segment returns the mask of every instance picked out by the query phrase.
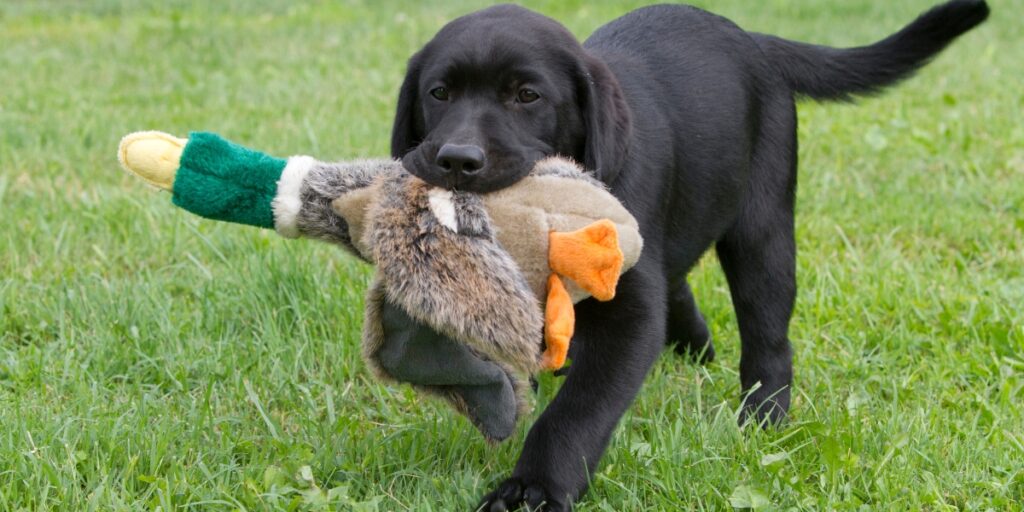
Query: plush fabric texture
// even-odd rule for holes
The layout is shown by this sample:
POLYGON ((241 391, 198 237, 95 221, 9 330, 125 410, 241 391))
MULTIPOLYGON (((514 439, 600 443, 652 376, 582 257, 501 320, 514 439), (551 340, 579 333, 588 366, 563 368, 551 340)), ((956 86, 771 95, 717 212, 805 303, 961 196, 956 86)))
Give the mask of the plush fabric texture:
POLYGON ((618 245, 616 227, 610 220, 601 219, 575 231, 566 233, 553 231, 549 233, 548 263, 552 273, 548 276, 544 335, 546 347, 542 357, 542 369, 556 370, 564 366, 575 325, 575 317, 572 300, 559 275, 563 275, 571 279, 598 300, 607 301, 613 298, 623 262, 623 255, 618 245))
POLYGON ((296 224, 302 236, 337 244, 368 262, 372 262, 370 248, 366 245, 363 234, 367 223, 366 215, 369 204, 380 184, 404 173, 399 162, 388 159, 368 159, 348 162, 328 163, 320 162, 311 169, 301 189, 301 207, 296 224), (346 207, 342 209, 337 208, 342 204, 346 207))
POLYGON ((401 307, 417 320, 472 347, 476 351, 493 360, 504 361, 523 373, 536 373, 538 367, 543 320, 539 303, 514 262, 495 240, 490 220, 479 195, 455 192, 451 196, 457 233, 440 222, 431 209, 429 185, 410 175, 404 174, 382 183, 381 195, 369 212, 368 237, 388 301, 401 307))
POLYGON ((164 190, 172 190, 175 176, 179 166, 182 153, 188 141, 163 132, 153 131, 145 131, 132 133, 123 137, 119 145, 118 158, 122 168, 141 178, 151 185, 164 190))
POLYGON ((530 387, 527 377, 501 361, 491 361, 473 351, 467 344, 456 341, 411 318, 403 309, 388 302, 379 274, 367 291, 362 340, 363 359, 376 376, 382 380, 410 384, 417 390, 444 399, 457 412, 465 416, 489 441, 501 441, 512 434, 519 418, 530 411, 527 395, 530 387))
POLYGON ((271 203, 276 194, 278 181, 286 164, 285 160, 269 156, 232 143, 213 133, 201 132, 192 132, 180 160, 180 165, 174 181, 172 201, 175 205, 206 218, 267 228, 274 228, 274 220, 271 203))
POLYGON ((554 273, 567 277, 600 301, 608 301, 614 298, 616 285, 620 274, 624 258, 623 253, 619 246, 616 226, 611 221, 603 219, 571 232, 563 232, 553 231, 549 233, 549 244, 548 259, 550 268, 554 273))
MULTIPOLYGON (((547 278, 551 271, 548 260, 549 232, 575 232, 600 219, 607 219, 614 225, 623 260, 621 271, 626 271, 638 261, 643 245, 636 221, 618 200, 599 182, 570 161, 556 158, 548 158, 537 163, 530 176, 507 188, 482 196, 486 208, 494 222, 497 240, 516 263, 536 296, 545 297, 547 293, 547 278)), ((571 279, 564 283, 574 303, 591 295, 571 279)))
POLYGON ((302 187, 310 170, 319 163, 310 156, 294 156, 288 158, 285 166, 277 183, 275 195, 271 203, 272 214, 274 219, 274 229, 282 236, 288 238, 298 238, 301 234, 297 226, 297 218, 302 208, 301 193, 302 187))
POLYGON ((489 440, 502 440, 513 433, 518 419, 528 411, 529 376, 543 369, 557 369, 564 365, 574 327, 573 303, 591 295, 603 301, 612 298, 619 275, 637 261, 642 244, 635 221, 610 193, 572 162, 549 158, 538 163, 530 176, 499 192, 483 195, 436 189, 405 172, 399 161, 384 159, 323 163, 306 156, 281 160, 236 145, 210 133, 194 132, 183 149, 170 135, 157 132, 126 137, 118 156, 126 168, 157 184, 173 181, 174 204, 207 218, 277 229, 285 237, 303 236, 337 244, 378 268, 367 295, 362 341, 363 358, 378 377, 411 384, 417 389, 442 398, 467 417, 489 440), (167 174, 167 166, 178 157, 178 170, 167 174))
POLYGON ((556 370, 564 366, 575 325, 575 314, 572 301, 561 279, 553 272, 548 279, 548 291, 545 309, 545 326, 544 330, 545 350, 542 356, 541 365, 544 370, 556 370))

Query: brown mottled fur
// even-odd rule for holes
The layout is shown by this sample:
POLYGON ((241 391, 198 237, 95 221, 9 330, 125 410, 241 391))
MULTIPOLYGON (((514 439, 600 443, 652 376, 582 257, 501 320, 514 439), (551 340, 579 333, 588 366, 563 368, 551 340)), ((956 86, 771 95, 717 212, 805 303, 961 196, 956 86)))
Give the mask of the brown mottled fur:
POLYGON ((387 300, 402 307, 413 318, 454 339, 462 341, 490 359, 507 363, 521 372, 533 373, 538 369, 543 321, 540 305, 513 261, 495 240, 488 216, 478 194, 455 193, 454 198, 460 233, 455 233, 437 221, 427 203, 428 185, 408 174, 383 183, 380 200, 371 207, 367 232, 387 300))
MULTIPOLYGON (((385 301, 402 309, 409 317, 447 337, 465 344, 476 357, 497 364, 511 381, 516 398, 517 418, 527 411, 528 376, 539 371, 543 329, 542 301, 549 270, 547 262, 548 232, 577 230, 602 217, 616 223, 625 259, 623 272, 637 262, 642 244, 635 220, 600 183, 569 161, 553 158, 538 162, 531 176, 504 190, 484 195, 454 191, 451 195, 456 231, 440 223, 429 203, 430 185, 404 172, 399 161, 369 160, 335 164, 321 163, 312 168, 300 188, 301 204, 296 226, 302 235, 335 243, 377 266, 377 274, 367 294, 362 347, 364 359, 378 377, 395 380, 377 358, 386 341, 381 310, 385 301)), ((461 396, 450 387, 415 385, 417 389, 442 397, 471 421, 478 422, 461 396)), ((587 296, 585 292, 566 280, 575 302, 587 296)))
POLYGON ((303 182, 300 192, 301 206, 297 220, 297 227, 303 236, 333 243, 368 261, 367 255, 357 249, 351 237, 357 234, 350 232, 349 219, 336 212, 333 203, 340 197, 354 191, 362 190, 386 176, 394 176, 402 173, 400 164, 392 160, 376 159, 337 163, 319 163, 311 169, 303 182))

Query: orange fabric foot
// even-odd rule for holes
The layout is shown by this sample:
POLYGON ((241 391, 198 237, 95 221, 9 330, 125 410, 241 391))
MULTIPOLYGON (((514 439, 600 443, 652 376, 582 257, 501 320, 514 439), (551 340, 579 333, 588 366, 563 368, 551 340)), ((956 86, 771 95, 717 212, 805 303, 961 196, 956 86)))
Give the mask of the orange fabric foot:
POLYGON ((574 232, 550 232, 549 237, 549 267, 556 273, 570 279, 597 299, 603 301, 611 300, 615 294, 615 290, 623 262, 623 254, 619 246, 616 227, 610 220, 602 219, 574 232))
POLYGON ((554 274, 550 274, 547 285, 548 293, 545 309, 545 323, 544 336, 546 347, 541 360, 542 370, 556 370, 562 367, 565 363, 569 345, 574 329, 575 317, 573 303, 560 278, 554 274))

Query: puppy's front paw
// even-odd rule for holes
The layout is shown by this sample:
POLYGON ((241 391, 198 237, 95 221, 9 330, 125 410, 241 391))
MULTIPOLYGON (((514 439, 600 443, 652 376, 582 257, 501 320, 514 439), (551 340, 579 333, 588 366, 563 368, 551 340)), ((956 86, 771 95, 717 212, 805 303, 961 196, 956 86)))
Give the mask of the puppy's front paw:
POLYGON ((559 499, 552 495, 541 483, 513 477, 505 480, 492 492, 486 495, 474 510, 478 512, 510 512, 518 510, 522 507, 531 512, 567 512, 571 510, 571 505, 565 497, 559 499))

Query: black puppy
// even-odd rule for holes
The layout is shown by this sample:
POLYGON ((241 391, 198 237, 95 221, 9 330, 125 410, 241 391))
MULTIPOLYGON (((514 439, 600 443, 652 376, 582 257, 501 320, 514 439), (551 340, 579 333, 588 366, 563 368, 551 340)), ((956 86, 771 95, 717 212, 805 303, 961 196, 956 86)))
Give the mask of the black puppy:
POLYGON ((794 203, 797 162, 795 96, 837 101, 875 92, 909 76, 955 38, 983 21, 990 11, 983 0, 954 0, 929 11, 895 34, 869 47, 836 50, 743 31, 728 20, 692 7, 660 5, 636 10, 600 28, 582 45, 556 21, 519 7, 504 4, 451 21, 411 60, 400 93, 392 138, 392 152, 415 175, 435 185, 480 192, 499 189, 520 180, 540 157, 556 154, 575 157, 609 186, 639 221, 646 245, 640 263, 621 280, 617 297, 610 303, 580 303, 568 377, 558 394, 533 426, 512 476, 483 499, 482 510, 506 510, 522 504, 566 511, 585 489, 614 429, 666 342, 678 342, 677 350, 709 360, 715 356, 708 330, 685 279, 689 269, 714 244, 726 274, 739 324, 742 346, 740 377, 745 392, 744 417, 777 422, 785 416, 790 402, 791 350, 787 332, 795 297, 794 203))

